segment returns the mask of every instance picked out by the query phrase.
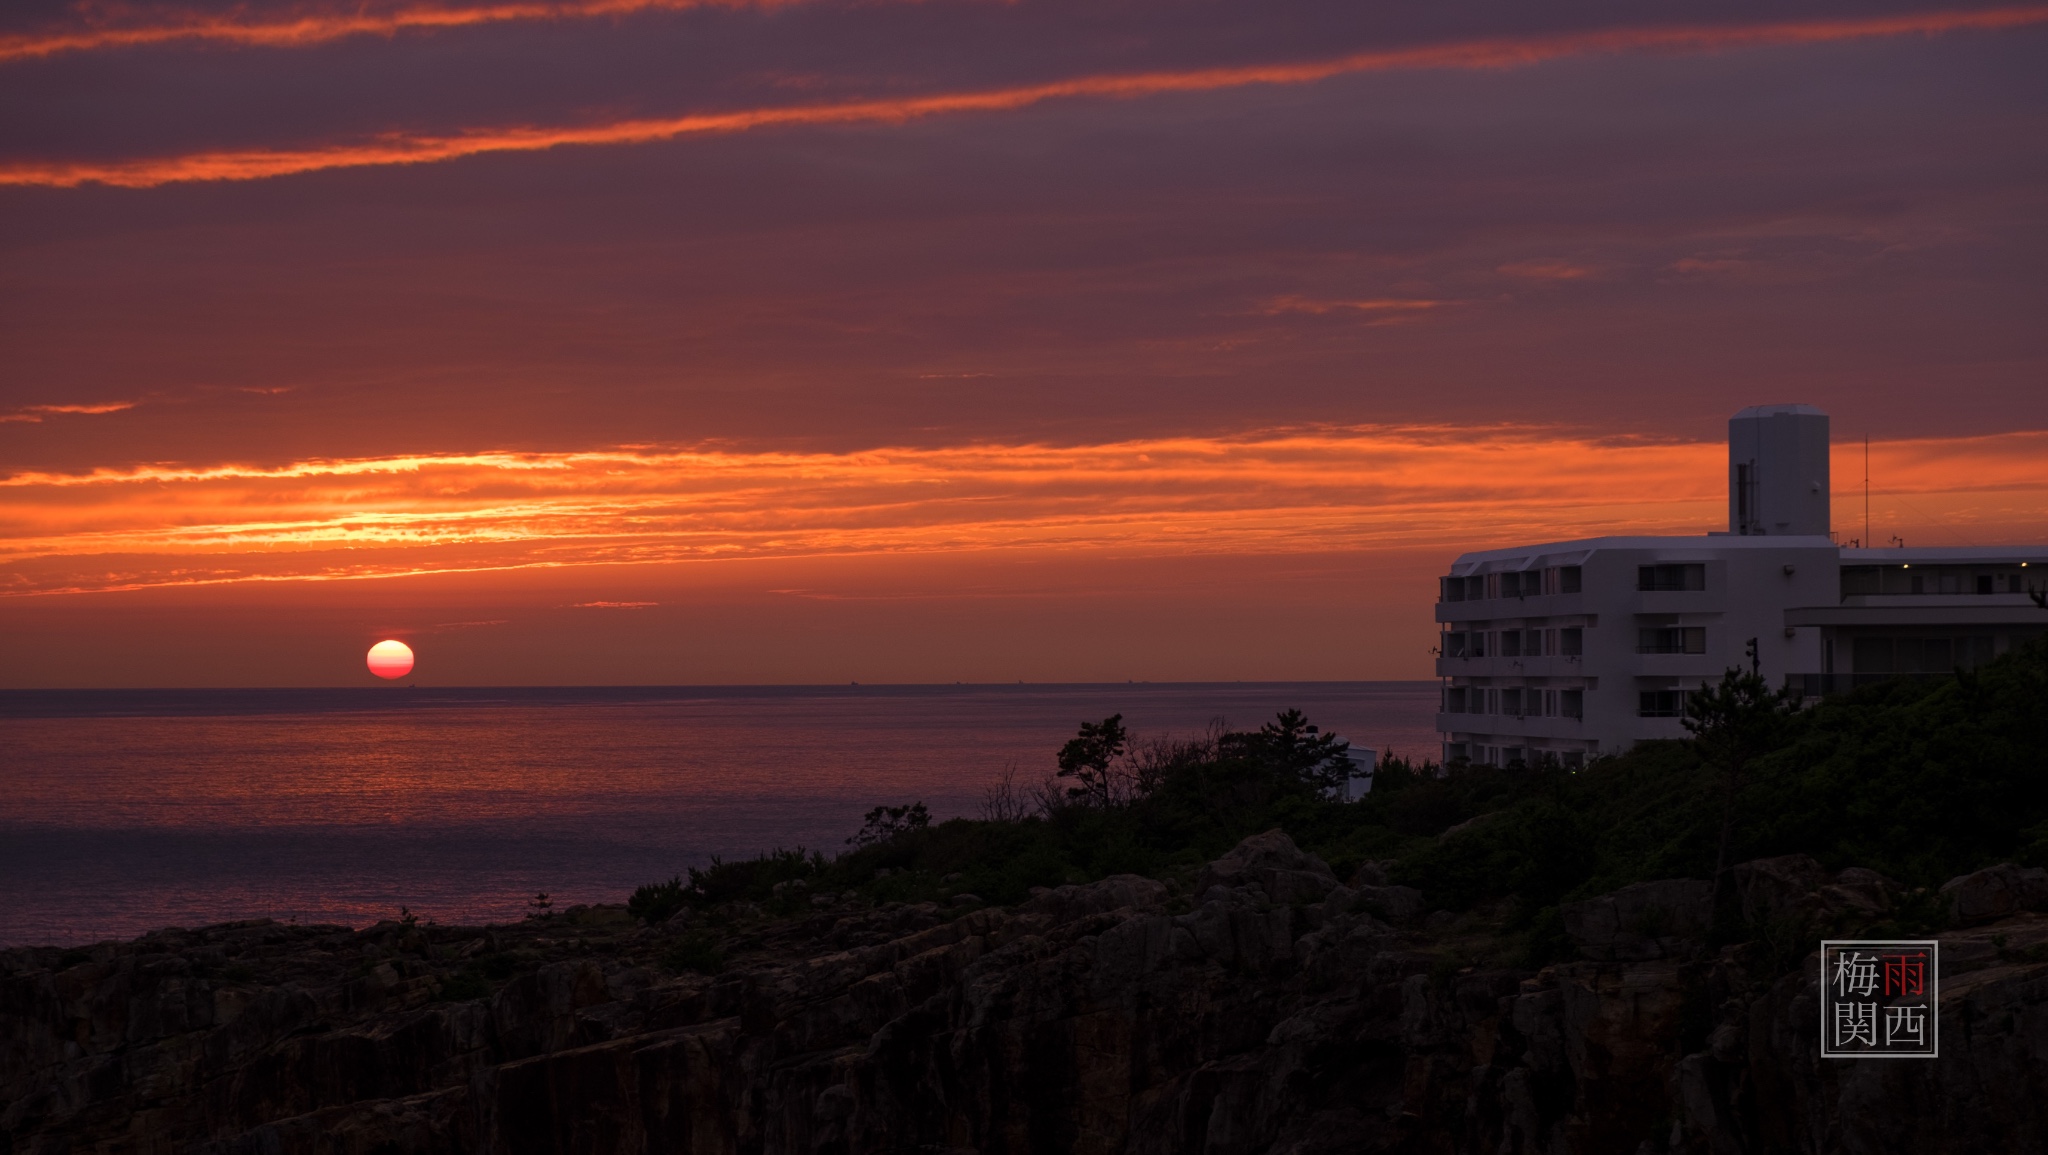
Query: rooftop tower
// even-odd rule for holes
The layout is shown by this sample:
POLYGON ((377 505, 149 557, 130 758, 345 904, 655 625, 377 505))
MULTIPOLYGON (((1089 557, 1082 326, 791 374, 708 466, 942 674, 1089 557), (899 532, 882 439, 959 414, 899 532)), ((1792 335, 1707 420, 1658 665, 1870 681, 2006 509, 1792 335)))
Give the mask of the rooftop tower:
POLYGON ((1829 418, 1824 412, 1804 404, 1748 406, 1729 420, 1729 491, 1730 533, 1745 536, 1827 536, 1831 531, 1829 418))

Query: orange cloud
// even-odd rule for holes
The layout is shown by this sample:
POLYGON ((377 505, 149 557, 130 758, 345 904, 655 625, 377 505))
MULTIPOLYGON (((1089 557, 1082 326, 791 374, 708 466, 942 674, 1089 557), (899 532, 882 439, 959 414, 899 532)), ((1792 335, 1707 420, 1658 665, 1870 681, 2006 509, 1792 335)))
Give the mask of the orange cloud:
MULTIPOLYGON (((1346 427, 1264 431, 1239 437, 1158 438, 1089 445, 993 444, 820 453, 631 447, 580 453, 491 453, 296 462, 272 467, 159 465, 77 474, 22 472, 0 479, 0 594, 17 595, 259 581, 310 581, 527 568, 764 558, 1088 548, 1139 556, 1292 554, 1402 548, 1455 552, 1497 544, 1621 533, 1700 532, 1725 522, 1725 450, 1718 444, 1599 439, 1538 428, 1479 429, 1346 427)), ((2035 537, 2048 512, 2048 431, 1881 444, 1872 447, 1876 536, 1911 526, 1916 545, 2035 537)), ((1861 494, 1845 483, 1836 498, 1844 527, 1861 494)))
POLYGON ((503 126, 437 134, 390 132, 359 141, 303 148, 227 150, 113 162, 25 161, 0 166, 0 185, 68 188, 91 183, 138 189, 185 181, 260 179, 341 168, 429 163, 493 153, 542 151, 565 146, 628 145, 787 126, 897 123, 931 116, 1016 110, 1055 100, 1082 98, 1124 99, 1260 85, 1300 85, 1349 74, 1399 70, 1516 68, 1568 57, 1652 50, 1697 52, 1972 30, 2001 30, 2048 22, 2048 5, 1964 11, 1940 11, 1854 19, 1779 22, 1750 25, 1629 28, 1522 38, 1495 38, 1359 53, 1313 62, 1095 76, 995 89, 634 119, 578 126, 503 126))
POLYGON ((90 404, 76 404, 72 405, 54 404, 26 406, 6 414, 0 414, 0 423, 16 422, 29 423, 40 423, 46 414, 101 414, 133 409, 137 403, 124 401, 90 404))
POLYGON ((1341 299, 1316 299, 1290 295, 1273 299, 1260 311, 1268 315, 1297 312, 1319 315, 1347 311, 1394 314, 1413 313, 1431 310, 1455 303, 1441 300, 1388 298, 1347 300, 1341 299))
POLYGON ((410 31, 452 29, 515 21, 554 21, 628 16, 648 12, 679 11, 706 7, 775 8, 802 0, 573 0, 557 3, 501 3, 472 6, 408 5, 377 11, 367 8, 300 12, 278 19, 248 19, 243 11, 221 14, 205 12, 170 13, 156 23, 68 30, 49 30, 0 36, 0 62, 73 52, 147 46, 184 41, 206 41, 248 47, 291 48, 365 35, 391 36, 410 31))
POLYGON ((1540 280, 1569 280, 1582 279, 1592 275, 1594 270, 1559 259, 1539 259, 1516 262, 1500 266, 1496 271, 1507 275, 1540 280))

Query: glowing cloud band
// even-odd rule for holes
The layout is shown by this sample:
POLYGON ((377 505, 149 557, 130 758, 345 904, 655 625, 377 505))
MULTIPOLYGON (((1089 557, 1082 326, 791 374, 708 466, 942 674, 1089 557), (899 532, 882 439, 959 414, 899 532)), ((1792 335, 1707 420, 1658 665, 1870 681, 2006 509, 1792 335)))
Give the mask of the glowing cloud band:
MULTIPOLYGON (((1166 438, 1071 446, 1033 444, 881 449, 843 454, 630 448, 578 453, 488 453, 197 467, 153 466, 78 474, 20 473, 0 479, 0 596, 256 581, 307 581, 556 566, 1044 548, 1104 550, 1132 555, 1277 554, 1423 548, 1451 553, 1492 543, 1646 532, 1701 532, 1725 523, 1724 446, 1602 439, 1545 430, 1354 427, 1272 431, 1238 438, 1166 438)), ((2048 431, 1880 444, 1873 447, 1877 537, 1913 524, 1918 545, 2033 538, 2048 515, 2048 431)), ((1846 482, 1837 495, 1837 524, 1852 537, 1858 498, 1846 482)))
POLYGON ((1262 85, 1303 85, 1343 75, 1404 70, 1514 68, 1570 57, 1641 51, 1695 52, 1966 31, 2001 30, 2048 23, 2048 5, 1968 11, 1942 11, 1867 18, 1746 25, 1616 29, 1525 38, 1497 38, 1358 53, 1321 61, 1095 76, 985 90, 631 119, 580 126, 505 126, 436 134, 392 132, 353 142, 305 148, 227 150, 121 161, 26 161, 0 165, 0 185, 68 188, 90 183, 140 189, 187 181, 254 180, 343 168, 431 163, 494 153, 543 151, 565 146, 630 145, 778 127, 903 122, 932 116, 1017 110, 1055 100, 1079 98, 1127 99, 1262 85))
POLYGON ((332 11, 310 11, 275 20, 245 20, 233 15, 194 13, 152 24, 46 31, 0 36, 0 62, 76 52, 151 46, 186 41, 214 42, 244 47, 287 48, 310 46, 355 36, 393 36, 404 32, 456 29, 508 22, 609 18, 712 7, 735 8, 775 8, 802 0, 574 0, 560 3, 502 3, 471 6, 412 5, 376 11, 366 7, 332 11))

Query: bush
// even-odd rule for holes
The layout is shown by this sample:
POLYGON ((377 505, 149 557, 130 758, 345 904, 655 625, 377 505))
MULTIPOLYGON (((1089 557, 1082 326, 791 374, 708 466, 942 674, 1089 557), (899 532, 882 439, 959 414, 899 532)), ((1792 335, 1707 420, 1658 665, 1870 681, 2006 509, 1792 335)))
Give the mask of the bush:
POLYGON ((709 975, 717 975, 724 969, 725 956, 714 937, 702 931, 682 936, 662 957, 661 962, 666 969, 676 973, 694 972, 709 975))
POLYGON ((714 855, 708 867, 688 869, 688 884, 684 889, 686 901, 697 906, 712 906, 735 901, 767 901, 777 883, 795 880, 811 881, 825 871, 828 864, 823 855, 800 848, 793 850, 777 849, 755 858, 728 862, 714 855))
POLYGON ((627 909, 632 917, 652 925, 662 924, 686 906, 687 890, 679 875, 665 882, 644 885, 636 889, 628 900, 627 909))
POLYGON ((930 814, 922 801, 911 804, 895 806, 878 806, 866 813, 862 828, 846 841, 848 845, 864 847, 893 841, 908 834, 925 829, 930 825, 930 814))
POLYGON ((966 890, 1002 905, 1020 901, 1030 889, 1130 872, 1160 876, 1216 858, 1245 836, 1278 826, 1345 876, 1363 860, 1394 860, 1394 880, 1421 888, 1433 906, 1457 910, 1507 900, 1533 960, 1563 956, 1560 904, 1650 879, 1712 876, 1726 824, 1728 861, 1805 852, 1833 868, 1860 864, 1921 887, 2004 860, 2048 864, 2048 642, 2037 642, 1976 671, 1934 682, 1898 682, 1872 687, 1773 722, 1767 748, 1749 753, 1730 817, 1730 777, 1692 741, 1650 742, 1579 771, 1438 765, 1389 757, 1378 767, 1372 792, 1354 803, 1337 802, 1327 788, 1336 747, 1292 711, 1260 731, 1175 741, 1132 741, 1115 717, 1087 725, 1066 751, 1082 782, 1112 784, 1076 806, 1063 789, 1042 791, 1034 814, 1006 804, 992 817, 931 823, 921 806, 877 807, 845 853, 832 860, 798 849, 712 866, 634 893, 634 913, 769 898, 775 883, 802 877, 818 890, 858 890, 879 901, 935 899, 966 890))
POLYGON ((442 981, 434 996, 436 1001, 449 1002, 467 1001, 489 997, 493 990, 484 976, 471 969, 465 969, 442 981))

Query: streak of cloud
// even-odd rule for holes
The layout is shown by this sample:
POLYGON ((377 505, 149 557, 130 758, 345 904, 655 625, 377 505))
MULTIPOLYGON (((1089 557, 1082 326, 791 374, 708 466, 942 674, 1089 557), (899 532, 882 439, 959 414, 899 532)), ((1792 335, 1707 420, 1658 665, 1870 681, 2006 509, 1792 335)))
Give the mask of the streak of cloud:
POLYGON ((1288 313, 1304 313, 1314 315, 1349 312, 1372 314, 1410 314, 1437 309, 1457 302, 1429 299, 1385 298, 1355 299, 1320 299, 1289 295, 1272 299, 1259 311, 1267 316, 1288 313))
POLYGON ((1506 275, 1536 280, 1563 281, 1582 279, 1593 275, 1594 269, 1562 260, 1549 259, 1514 262, 1500 266, 1497 271, 1506 275))
POLYGON ((96 415, 122 411, 134 408, 137 403, 124 401, 88 404, 45 404, 28 406, 0 415, 0 423, 41 423, 46 415, 70 414, 83 415, 96 415))
MULTIPOLYGON (((1721 444, 1602 439, 1542 428, 1345 427, 1274 430, 1245 436, 1156 438, 1081 445, 992 444, 819 453, 632 447, 585 453, 477 454, 194 468, 156 466, 81 474, 17 473, 0 510, 0 596, 262 581, 311 581, 527 568, 775 558, 1093 548, 1136 556, 1301 554, 1386 549, 1470 549, 1478 526, 1489 540, 1555 540, 1614 533, 1699 532, 1724 520, 1721 444)), ((2048 514, 2048 431, 1873 445, 1877 508, 1907 495, 1957 532, 1987 538, 2025 532, 2048 514)), ((589 602, 582 608, 635 608, 631 603, 589 602)))
POLYGON ((1970 31, 1995 31, 2048 23, 2048 5, 1938 11, 1848 19, 1768 22, 1745 25, 1620 28, 1539 36, 1490 38, 1362 52, 1316 61, 1099 75, 989 89, 628 119, 576 126, 516 125, 469 129, 446 134, 390 132, 356 141, 301 148, 235 149, 115 161, 18 161, 0 165, 0 185, 69 188, 92 183, 128 188, 149 188, 178 182, 257 180, 335 169, 432 163, 496 153, 538 152, 563 147, 643 144, 780 127, 900 123, 935 116, 1012 111, 1062 99, 1128 99, 1264 85, 1302 85, 1351 74, 1416 70, 1485 70, 1524 67, 1565 58, 1650 51, 1699 52, 1970 31))
POLYGON ((405 32, 450 30, 510 22, 561 21, 624 17, 653 12, 672 12, 703 8, 778 8, 804 0, 567 0, 560 2, 495 3, 472 6, 404 5, 379 11, 368 7, 336 8, 296 12, 280 18, 250 18, 245 9, 223 14, 199 12, 163 12, 155 22, 73 29, 51 29, 0 36, 0 63, 69 53, 152 46, 182 42, 211 42, 241 47, 300 48, 358 36, 391 37, 405 32))

